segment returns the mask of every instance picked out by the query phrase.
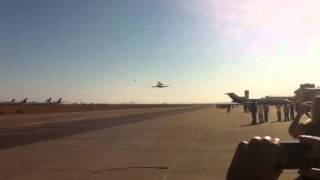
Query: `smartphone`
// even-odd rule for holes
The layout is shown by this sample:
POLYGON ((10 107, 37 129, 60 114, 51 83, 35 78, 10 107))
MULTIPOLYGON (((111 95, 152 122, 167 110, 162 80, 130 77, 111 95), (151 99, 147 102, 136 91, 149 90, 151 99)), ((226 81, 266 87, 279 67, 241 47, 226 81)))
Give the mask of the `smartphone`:
POLYGON ((280 145, 280 157, 277 164, 277 169, 294 169, 315 168, 320 168, 320 160, 314 159, 308 159, 304 156, 307 151, 311 149, 311 147, 307 145, 305 145, 297 141, 295 142, 282 142, 280 145))

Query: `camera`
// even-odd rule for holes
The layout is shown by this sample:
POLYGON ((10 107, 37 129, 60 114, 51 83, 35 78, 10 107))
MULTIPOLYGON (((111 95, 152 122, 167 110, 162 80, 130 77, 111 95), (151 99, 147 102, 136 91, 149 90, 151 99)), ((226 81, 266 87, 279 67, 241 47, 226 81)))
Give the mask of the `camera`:
POLYGON ((311 148, 310 146, 303 144, 297 141, 298 142, 282 142, 280 145, 280 156, 277 163, 276 168, 279 169, 296 169, 315 168, 320 168, 320 161, 315 159, 306 158, 305 155, 311 148))

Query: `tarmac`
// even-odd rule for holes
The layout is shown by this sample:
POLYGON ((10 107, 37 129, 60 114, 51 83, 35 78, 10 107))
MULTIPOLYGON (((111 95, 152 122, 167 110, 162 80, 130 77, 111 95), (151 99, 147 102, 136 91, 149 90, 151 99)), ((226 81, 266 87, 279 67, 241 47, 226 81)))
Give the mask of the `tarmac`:
MULTIPOLYGON (((82 112, 33 115, 26 115, 4 116, 0 117, 0 180, 7 180, 149 180, 223 180, 238 141, 247 140, 256 135, 279 137, 283 140, 292 140, 287 131, 290 122, 275 122, 275 113, 271 112, 270 122, 254 126, 250 126, 250 115, 243 113, 241 109, 233 109, 231 113, 227 113, 223 110, 216 110, 213 106, 205 105, 196 105, 192 106, 168 108, 154 108, 82 112)), ((280 179, 295 179, 296 171, 292 170, 284 172, 280 179)))

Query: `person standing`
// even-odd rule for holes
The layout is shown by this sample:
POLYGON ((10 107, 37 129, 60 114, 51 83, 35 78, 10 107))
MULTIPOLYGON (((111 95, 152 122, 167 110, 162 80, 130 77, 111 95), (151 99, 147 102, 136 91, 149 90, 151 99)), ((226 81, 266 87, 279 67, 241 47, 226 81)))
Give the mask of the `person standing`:
POLYGON ((276 105, 277 119, 280 123, 281 120, 281 105, 276 105))
POLYGON ((252 117, 252 125, 255 125, 257 123, 256 120, 257 106, 255 102, 252 102, 250 105, 250 110, 252 117))
POLYGON ((231 105, 227 105, 227 113, 230 113, 231 109, 231 105))
POLYGON ((264 109, 263 111, 263 105, 259 104, 258 107, 258 111, 259 123, 263 123, 264 122, 263 117, 263 113, 264 109))
POLYGON ((268 119, 269 107, 266 103, 263 107, 264 109, 264 122, 268 122, 268 119))
POLYGON ((283 107, 284 115, 284 121, 289 121, 289 107, 286 103, 283 107))
POLYGON ((294 113, 295 109, 295 106, 292 102, 290 105, 290 120, 294 120, 294 119, 295 111, 294 113))

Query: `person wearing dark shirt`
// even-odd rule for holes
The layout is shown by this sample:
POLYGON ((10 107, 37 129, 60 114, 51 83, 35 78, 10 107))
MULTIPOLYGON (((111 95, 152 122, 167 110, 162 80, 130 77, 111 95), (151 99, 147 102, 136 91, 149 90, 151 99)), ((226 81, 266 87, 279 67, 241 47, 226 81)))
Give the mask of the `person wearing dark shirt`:
POLYGON ((268 122, 268 119, 269 107, 266 103, 263 107, 264 109, 264 121, 267 122, 268 122))
POLYGON ((281 120, 281 106, 280 105, 276 105, 277 119, 280 123, 281 120))
POLYGON ((284 115, 284 121, 289 121, 289 107, 286 103, 283 107, 284 115))
POLYGON ((255 102, 252 102, 250 105, 250 110, 252 117, 252 123, 253 125, 257 123, 257 121, 255 120, 257 120, 256 116, 257 112, 257 106, 255 102))
POLYGON ((295 106, 292 102, 289 107, 290 109, 290 120, 294 120, 295 112, 294 112, 295 110, 295 106))

